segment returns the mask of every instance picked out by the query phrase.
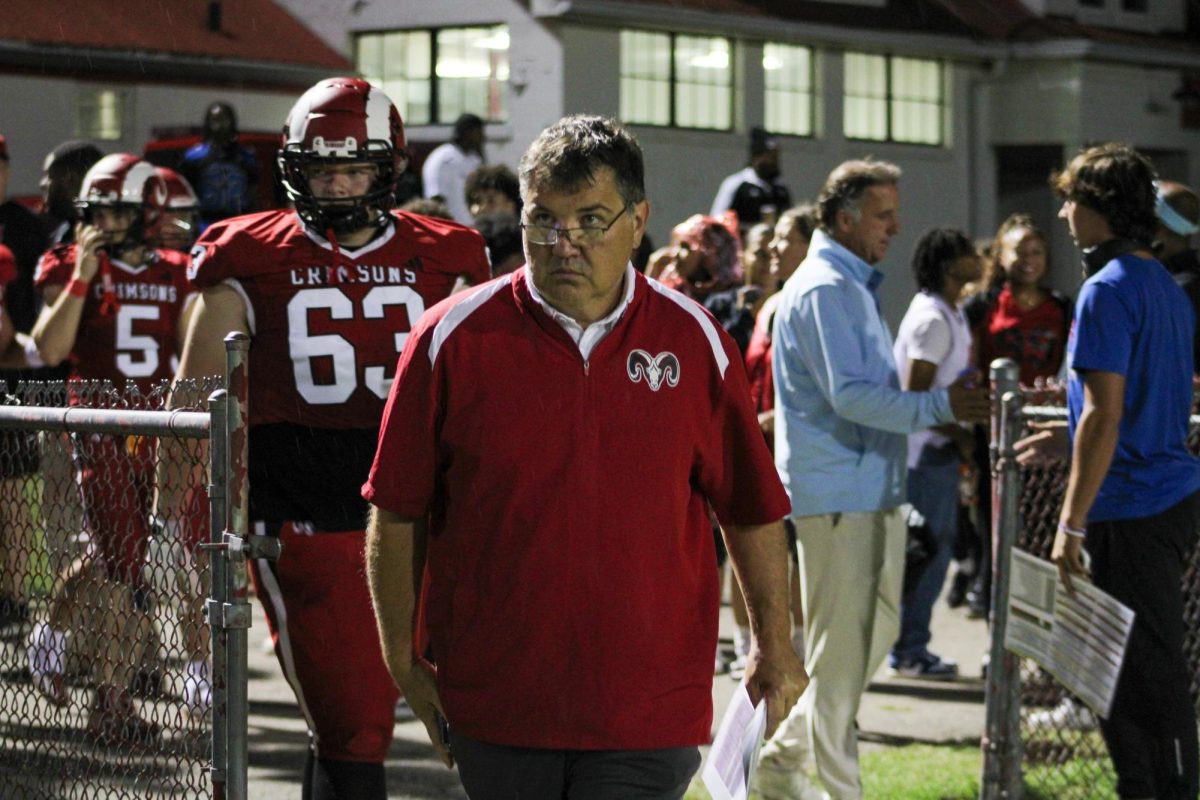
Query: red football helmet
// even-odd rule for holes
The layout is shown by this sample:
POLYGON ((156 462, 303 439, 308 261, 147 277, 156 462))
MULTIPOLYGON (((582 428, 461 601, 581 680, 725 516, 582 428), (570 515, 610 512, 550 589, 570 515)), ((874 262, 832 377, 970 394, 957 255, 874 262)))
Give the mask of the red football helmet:
POLYGON ((200 205, 199 200, 190 183, 180 174, 170 168, 158 166, 155 170, 163 181, 167 190, 167 197, 166 208, 173 210, 193 210, 198 209, 200 205))
POLYGON ((86 224, 92 224, 92 212, 97 208, 128 208, 136 212, 131 223, 117 249, 124 250, 144 244, 153 231, 167 202, 167 186, 152 165, 133 154, 120 153, 103 157, 90 168, 84 177, 76 204, 81 220, 86 224))
POLYGON ((154 168, 167 187, 167 202, 157 229, 157 239, 160 246, 187 252, 198 235, 198 218, 200 202, 191 185, 183 176, 171 169, 162 166, 154 168))
POLYGON ((373 224, 384 225, 387 210, 394 204, 396 183, 407 162, 403 124, 398 111, 385 93, 361 79, 349 77, 324 79, 302 95, 290 111, 284 126, 278 160, 284 188, 304 223, 321 234, 331 229, 335 234, 355 231, 373 224), (306 170, 312 164, 366 162, 376 165, 378 174, 369 191, 360 197, 334 201, 317 199, 311 191, 306 170))

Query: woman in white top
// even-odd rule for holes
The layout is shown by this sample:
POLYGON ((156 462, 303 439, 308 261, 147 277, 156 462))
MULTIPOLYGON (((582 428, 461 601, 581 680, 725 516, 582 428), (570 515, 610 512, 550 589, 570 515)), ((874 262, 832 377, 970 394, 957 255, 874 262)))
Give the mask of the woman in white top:
MULTIPOLYGON (((928 651, 930 614, 944 583, 957 524, 959 469, 961 462, 970 463, 973 441, 969 431, 955 423, 912 434, 908 446, 908 498, 931 534, 924 543, 929 551, 922 570, 906 576, 901 606, 901 633, 891 653, 890 665, 894 672, 908 677, 953 680, 957 675, 957 665, 928 651)), ((958 305, 963 286, 980 278, 982 265, 971 240, 959 230, 938 228, 925 232, 915 248, 912 266, 919 290, 899 327, 894 352, 903 390, 924 391, 950 386, 971 364, 971 336, 969 326, 958 305)))

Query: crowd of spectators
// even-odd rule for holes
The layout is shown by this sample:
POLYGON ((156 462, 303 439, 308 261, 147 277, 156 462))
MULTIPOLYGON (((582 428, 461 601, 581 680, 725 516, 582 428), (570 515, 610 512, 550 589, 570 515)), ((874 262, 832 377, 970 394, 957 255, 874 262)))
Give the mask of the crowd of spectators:
MULTIPOLYGON (((909 260, 917 290, 894 338, 879 306, 880 267, 900 229, 901 168, 873 159, 847 161, 833 170, 812 203, 794 205, 781 176, 779 141, 758 127, 751 131, 748 165, 722 182, 710 209, 675 223, 667 246, 649 251, 644 196, 626 197, 627 184, 590 181, 594 191, 619 198, 635 227, 611 262, 613 280, 655 282, 657 294, 700 305, 725 333, 743 364, 757 439, 765 438, 791 507, 778 530, 787 537, 791 651, 802 660, 812 682, 764 747, 758 787, 764 798, 860 798, 855 716, 864 687, 884 659, 900 679, 956 680, 959 665, 932 652, 930 620, 953 557, 959 565, 946 600, 986 618, 991 598, 987 367, 996 357, 1015 360, 1023 386, 1054 392, 1069 382, 1075 449, 1132 470, 1146 466, 1119 447, 1116 429, 1097 435, 1097 417, 1121 412, 1126 370, 1143 367, 1130 354, 1099 343, 1104 322, 1121 312, 1126 340, 1136 336, 1152 308, 1120 304, 1142 270, 1173 276, 1146 289, 1175 310, 1200 309, 1200 265, 1190 239, 1200 230, 1200 209, 1192 189, 1168 180, 1149 184, 1154 170, 1131 150, 1090 151, 1056 179, 1072 234, 1084 252, 1087 283, 1078 305, 1050 286, 1049 239, 1028 214, 1009 215, 981 248, 963 231, 942 226, 921 233, 909 260), (1095 189, 1113 168, 1130 172, 1112 180, 1151 197, 1156 231, 1148 231, 1146 207, 1134 226, 1095 189)), ((105 156, 90 142, 66 141, 45 155, 41 214, 6 198, 10 143, 0 136, 0 369, 11 393, 26 378, 169 379, 172 358, 183 355, 194 294, 184 277, 184 253, 212 225, 215 238, 254 207, 257 161, 238 141, 234 107, 216 101, 205 112, 203 141, 187 151, 175 169, 157 168, 128 153, 105 156), (119 304, 113 270, 139 271, 163 265, 170 289, 154 370, 135 376, 112 373, 89 345, 110 336, 119 304)), ((583 250, 603 239, 608 228, 543 220, 547 198, 566 204, 585 185, 485 162, 485 121, 468 113, 456 120, 452 140, 433 151, 423 165, 424 192, 399 207, 450 240, 471 229, 470 247, 486 246, 493 277, 514 271, 513 286, 532 279, 531 302, 544 309, 538 272, 557 264, 543 249, 583 250), (526 211, 532 179, 543 198, 534 217, 526 211)), ((87 519, 103 569, 74 566, 30 634, 29 665, 34 684, 54 703, 63 704, 67 630, 78 623, 77 597, 110 597, 107 613, 138 622, 100 621, 109 638, 84 644, 100 665, 89 727, 120 738, 144 739, 157 733, 136 715, 129 693, 148 627, 138 574, 148 532, 140 522, 131 541, 112 542, 102 532, 129 524, 93 515, 87 519)), ((50 505, 100 507, 95 498, 115 490, 101 463, 132 457, 146 473, 153 454, 98 451, 71 466, 27 433, 4 432, 0 445, 0 623, 30 623, 28 510, 20 499, 26 479, 41 471, 50 505)), ((1113 576, 1121 524, 1111 521, 1129 508, 1104 505, 1104 472, 1075 467, 1055 554, 1065 578, 1086 574, 1079 547, 1108 548, 1097 575, 1118 592, 1129 588, 1113 576), (1101 515, 1087 517, 1099 490, 1101 515)), ((1167 777, 1138 766, 1163 746, 1129 706, 1162 702, 1162 695, 1123 689, 1118 719, 1102 725, 1124 786, 1152 792, 1196 780, 1194 732, 1172 736, 1182 767, 1167 777)), ((728 591, 737 628, 731 654, 717 648, 714 673, 754 674, 754 588, 733 580, 728 591)), ((334 221, 294 181, 287 189, 309 231, 337 245, 376 235, 374 218, 334 221)), ((1197 479, 1172 480, 1172 496, 1155 507, 1151 528, 1194 529, 1197 479)), ((1151 331, 1172 353, 1200 369, 1200 331, 1184 323, 1151 331)), ((207 641, 189 639, 189 705, 202 710, 208 704, 207 641)), ((1128 385, 1183 398, 1176 370, 1147 369, 1128 385)), ((719 567, 727 558, 723 506, 705 505, 719 567)), ((645 378, 654 392, 671 373, 636 372, 630 360, 629 381, 645 378)), ((1189 456, 1168 447, 1154 469, 1168 462, 1195 470, 1189 456)), ((1130 590, 1130 602, 1170 616, 1175 612, 1130 590)), ((376 785, 378 776, 349 770, 346 785, 376 785)), ((387 181, 387 213, 396 199, 403 166, 387 181)), ((327 176, 305 170, 302 181, 356 179, 335 169, 327 176)), ((1163 533, 1167 546, 1191 547, 1195 535, 1163 533)), ((1175 657, 1138 644, 1138 662, 1175 657)), ((592 315, 581 328, 603 323, 609 331, 621 321, 592 315)), ((1121 429, 1134 445, 1152 433, 1121 429)), ((765 497, 777 491, 773 478, 757 488, 765 497)), ((1175 420, 1177 409, 1163 400, 1163 419, 1175 420)), ((413 531, 389 517, 383 530, 413 531)), ((564 127, 599 124, 580 117, 564 127)), ((463 749, 478 745, 458 732, 463 749)), ((624 130, 605 131, 620 144, 624 130)))

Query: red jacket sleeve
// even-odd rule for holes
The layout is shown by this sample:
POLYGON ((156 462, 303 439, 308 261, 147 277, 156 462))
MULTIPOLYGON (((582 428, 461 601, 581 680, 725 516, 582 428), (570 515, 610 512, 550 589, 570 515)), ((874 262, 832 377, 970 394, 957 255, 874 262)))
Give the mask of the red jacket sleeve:
POLYGON ((438 421, 440 417, 441 396, 430 354, 431 339, 441 315, 435 311, 425 315, 413 331, 399 359, 397 370, 384 411, 376 454, 367 481, 362 488, 362 496, 373 505, 408 518, 419 518, 427 513, 434 497, 436 482, 438 421))

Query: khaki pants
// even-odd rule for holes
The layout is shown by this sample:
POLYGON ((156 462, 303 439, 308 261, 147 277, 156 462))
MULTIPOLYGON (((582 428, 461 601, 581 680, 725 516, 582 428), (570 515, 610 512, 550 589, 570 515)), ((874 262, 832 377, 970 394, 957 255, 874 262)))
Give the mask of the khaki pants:
POLYGON ((762 751, 764 765, 776 769, 803 769, 810 751, 815 758, 819 778, 834 799, 855 800, 862 797, 855 723, 861 695, 899 635, 899 608, 905 556, 905 523, 899 508, 884 511, 811 516, 792 518, 796 527, 806 636, 805 662, 812 683, 762 751))

